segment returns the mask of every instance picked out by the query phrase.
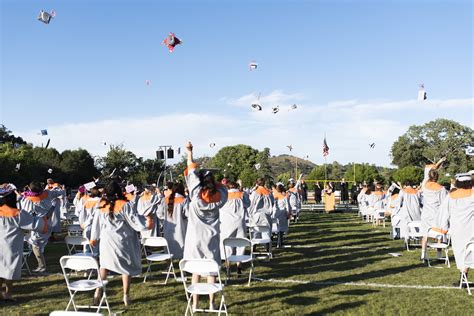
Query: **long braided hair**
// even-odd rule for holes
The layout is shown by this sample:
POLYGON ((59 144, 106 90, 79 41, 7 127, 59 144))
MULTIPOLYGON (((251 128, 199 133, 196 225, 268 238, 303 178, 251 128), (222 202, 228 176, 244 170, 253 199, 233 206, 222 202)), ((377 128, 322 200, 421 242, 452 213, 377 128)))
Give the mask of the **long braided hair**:
POLYGON ((114 218, 114 210, 115 204, 117 200, 122 200, 126 201, 126 199, 119 184, 115 181, 111 181, 106 185, 105 190, 105 202, 106 202, 104 206, 109 206, 109 217, 112 221, 114 218))
POLYGON ((171 218, 173 216, 174 206, 175 195, 178 194, 182 195, 183 197, 185 194, 185 189, 183 183, 179 182, 173 184, 171 189, 172 191, 169 197, 168 198, 168 213, 171 218))

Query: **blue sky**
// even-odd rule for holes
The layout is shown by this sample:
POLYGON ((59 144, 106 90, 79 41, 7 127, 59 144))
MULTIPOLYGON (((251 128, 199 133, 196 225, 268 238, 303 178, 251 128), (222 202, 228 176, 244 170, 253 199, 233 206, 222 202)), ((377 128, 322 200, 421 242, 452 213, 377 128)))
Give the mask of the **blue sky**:
POLYGON ((99 142, 120 143, 142 156, 152 156, 158 144, 172 143, 177 146, 190 139, 201 145, 201 154, 213 154, 219 147, 244 142, 259 148, 270 147, 273 154, 285 153, 287 144, 293 144, 296 154, 321 163, 321 142, 326 132, 331 150, 330 158, 343 162, 355 160, 388 165, 390 144, 412 124, 421 124, 438 117, 445 117, 472 126, 473 86, 473 14, 471 1, 170 1, 40 1, 1 0, 1 122, 15 132, 38 144, 43 140, 34 134, 41 128, 49 128, 53 145, 59 149, 84 147, 99 155, 106 151, 99 142), (249 105, 259 92, 265 110, 278 103, 284 109, 277 115, 251 112, 249 105), (161 43, 170 30, 185 42, 171 54, 161 43), (57 11, 57 16, 48 26, 35 20, 40 9, 57 11), (416 103, 417 84, 425 82, 429 100, 423 104, 416 103), (247 64, 254 59, 260 67, 250 73, 247 64), (285 107, 294 103, 300 105, 297 111, 288 112, 285 107), (366 143, 378 142, 377 150, 368 151, 366 143), (207 147, 207 142, 216 142, 216 150, 207 147), (145 80, 151 80, 151 85, 146 87, 145 80))

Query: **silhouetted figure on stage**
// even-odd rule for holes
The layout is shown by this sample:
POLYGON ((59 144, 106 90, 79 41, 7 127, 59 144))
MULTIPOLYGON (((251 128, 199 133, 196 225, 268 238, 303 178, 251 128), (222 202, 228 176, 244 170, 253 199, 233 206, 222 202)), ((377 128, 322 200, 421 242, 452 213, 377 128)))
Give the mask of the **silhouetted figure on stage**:
POLYGON ((316 181, 315 186, 315 202, 316 204, 320 204, 322 199, 322 189, 318 181, 317 183, 316 181))

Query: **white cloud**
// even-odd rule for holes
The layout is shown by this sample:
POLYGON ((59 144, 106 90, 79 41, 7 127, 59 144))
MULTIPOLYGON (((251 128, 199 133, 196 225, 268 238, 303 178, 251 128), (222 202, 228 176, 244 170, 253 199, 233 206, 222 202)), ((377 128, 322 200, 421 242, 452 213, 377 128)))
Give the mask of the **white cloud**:
MULTIPOLYGON (((259 112, 250 111, 243 115, 223 115, 196 113, 178 113, 157 117, 129 118, 93 122, 67 123, 48 127, 52 146, 60 150, 82 147, 97 155, 104 155, 108 146, 101 145, 104 140, 109 144, 123 144, 128 149, 143 157, 153 157, 157 148, 161 145, 183 146, 189 139, 194 142, 197 155, 213 155, 223 146, 239 144, 247 144, 260 149, 269 147, 273 155, 289 153, 286 145, 292 144, 294 148, 293 153, 301 157, 309 155, 311 160, 319 164, 324 162, 322 155, 322 143, 325 133, 330 149, 329 161, 337 160, 342 163, 354 161, 375 163, 379 165, 390 165, 389 151, 392 143, 413 124, 423 124, 431 120, 441 117, 455 120, 465 125, 472 125, 472 113, 474 99, 430 100, 420 103, 415 100, 395 101, 372 101, 360 102, 356 100, 337 101, 322 105, 311 105, 302 94, 288 94, 277 90, 261 97, 261 104, 280 104, 279 114, 272 114, 270 110, 259 112), (298 104, 298 110, 288 111, 288 106, 294 103, 298 104), (377 143, 375 149, 370 149, 368 145, 373 142, 377 143), (216 143, 216 148, 210 148, 209 143, 216 143)), ((46 138, 37 135, 37 131, 26 131, 17 133, 38 145, 46 138)), ((234 100, 226 99, 230 106, 248 106, 252 95, 245 95, 234 100)))

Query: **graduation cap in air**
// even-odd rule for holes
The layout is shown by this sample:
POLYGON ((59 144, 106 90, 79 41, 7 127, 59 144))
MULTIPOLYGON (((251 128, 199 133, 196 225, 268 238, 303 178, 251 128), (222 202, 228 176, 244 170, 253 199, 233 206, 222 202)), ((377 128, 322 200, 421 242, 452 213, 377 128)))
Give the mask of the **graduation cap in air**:
POLYGON ((374 147, 375 149, 375 143, 371 143, 370 145, 369 143, 369 147, 373 149, 374 147))
POLYGON ((252 70, 256 70, 258 67, 258 63, 257 63, 253 61, 249 63, 249 69, 252 70))
POLYGON ((47 136, 48 135, 48 131, 45 129, 44 129, 40 131, 41 136, 47 136))
POLYGON ((19 171, 21 167, 21 163, 17 163, 15 167, 15 171, 19 171))
POLYGON ((295 104, 294 104, 290 106, 290 110, 294 110, 297 109, 297 105, 295 104))
POLYGON ((275 114, 279 112, 279 106, 277 105, 276 107, 272 107, 272 113, 275 114))
POLYGON ((152 85, 151 84, 151 81, 149 80, 145 80, 145 84, 148 86, 152 85))
POLYGON ((261 164, 259 163, 258 163, 254 165, 255 169, 258 170, 261 168, 261 164))
POLYGON ((217 145, 214 143, 210 143, 209 146, 211 148, 213 148, 217 145))
POLYGON ((472 156, 474 155, 474 146, 469 146, 465 149, 467 150, 465 151, 467 155, 472 156))
POLYGON ((125 172, 129 172, 129 168, 127 165, 124 169, 123 167, 123 171, 125 172))
POLYGON ((53 169, 50 168, 46 171, 50 174, 52 174, 53 173, 53 169))
POLYGON ((427 99, 427 94, 425 89, 424 84, 420 84, 419 86, 418 97, 418 101, 423 101, 427 99))
POLYGON ((47 149, 49 147, 50 143, 50 139, 48 139, 47 144, 46 142, 45 149, 47 149))
POLYGON ((258 111, 262 111, 262 106, 260 104, 254 103, 251 105, 252 108, 258 111))
POLYGON ((109 178, 113 177, 116 171, 116 168, 114 168, 110 175, 107 177, 109 178))
POLYGON ((292 145, 287 145, 286 147, 287 147, 291 152, 293 148, 292 145))
POLYGON ((182 44, 182 41, 178 38, 176 37, 174 33, 170 32, 168 36, 163 40, 162 44, 168 47, 170 53, 172 53, 173 52, 175 47, 178 45, 182 44))
POLYGON ((52 18, 54 18, 56 15, 55 11, 53 9, 50 13, 43 10, 41 10, 38 17, 38 20, 46 24, 49 24, 52 18))

